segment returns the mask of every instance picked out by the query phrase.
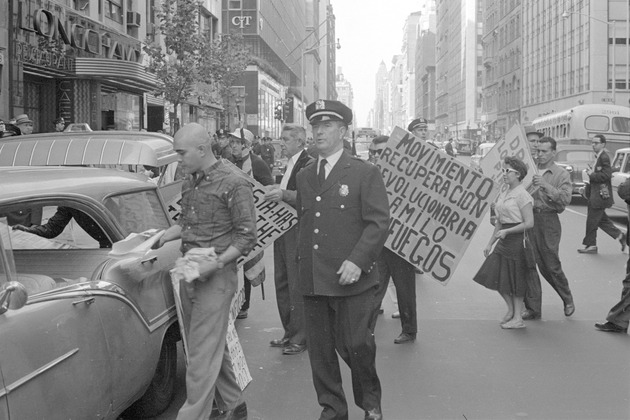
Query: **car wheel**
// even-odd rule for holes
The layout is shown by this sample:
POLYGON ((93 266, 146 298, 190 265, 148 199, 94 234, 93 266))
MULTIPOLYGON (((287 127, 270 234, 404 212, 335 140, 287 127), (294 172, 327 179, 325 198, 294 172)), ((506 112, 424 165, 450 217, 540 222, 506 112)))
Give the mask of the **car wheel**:
POLYGON ((149 386, 144 395, 125 411, 125 418, 130 415, 130 418, 144 418, 157 416, 168 408, 174 396, 177 365, 177 352, 176 341, 171 334, 167 334, 162 345, 159 361, 153 378, 149 386))

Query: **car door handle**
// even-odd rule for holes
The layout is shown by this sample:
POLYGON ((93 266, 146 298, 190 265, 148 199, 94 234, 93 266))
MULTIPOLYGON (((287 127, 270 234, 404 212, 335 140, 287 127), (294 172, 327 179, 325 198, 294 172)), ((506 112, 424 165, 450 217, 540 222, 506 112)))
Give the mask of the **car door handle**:
POLYGON ((152 263, 156 262, 158 258, 157 256, 152 256, 152 257, 142 260, 141 259, 141 264, 152 263))
POLYGON ((94 303, 95 299, 94 297, 90 297, 82 299, 72 302, 72 305, 77 305, 82 303, 86 303, 88 305, 94 303))

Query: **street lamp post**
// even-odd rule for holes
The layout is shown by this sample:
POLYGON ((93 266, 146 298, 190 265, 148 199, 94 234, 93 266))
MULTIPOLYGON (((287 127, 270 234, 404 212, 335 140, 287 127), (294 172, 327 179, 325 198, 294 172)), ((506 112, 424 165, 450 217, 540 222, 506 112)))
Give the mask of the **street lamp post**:
MULTIPOLYGON (((569 18, 570 14, 574 14, 581 15, 593 20, 603 23, 612 28, 612 35, 613 39, 612 48, 611 60, 612 68, 611 74, 612 86, 612 100, 613 104, 616 104, 616 55, 615 51, 616 47, 616 23, 615 19, 610 22, 594 17, 589 14, 579 12, 569 11, 565 10, 561 16, 565 20, 569 18)), ((607 41, 606 45, 608 45, 608 35, 607 37, 607 41)))

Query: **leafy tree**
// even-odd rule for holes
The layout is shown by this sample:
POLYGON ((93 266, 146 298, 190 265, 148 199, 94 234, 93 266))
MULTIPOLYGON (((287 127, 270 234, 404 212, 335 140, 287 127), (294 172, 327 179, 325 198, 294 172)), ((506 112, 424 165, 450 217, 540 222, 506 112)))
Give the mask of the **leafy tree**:
MULTIPOLYGON (((162 0, 161 7, 157 14, 156 31, 163 36, 154 40, 148 40, 144 50, 150 58, 149 70, 156 74, 158 81, 155 95, 164 95, 165 99, 174 105, 175 114, 178 115, 179 105, 189 99, 193 94, 200 97, 206 102, 222 102, 224 97, 229 91, 229 87, 243 72, 249 60, 249 53, 240 35, 224 35, 213 39, 212 34, 199 31, 198 16, 202 4, 201 0, 162 0)), ((175 131, 179 128, 174 126, 175 131)))

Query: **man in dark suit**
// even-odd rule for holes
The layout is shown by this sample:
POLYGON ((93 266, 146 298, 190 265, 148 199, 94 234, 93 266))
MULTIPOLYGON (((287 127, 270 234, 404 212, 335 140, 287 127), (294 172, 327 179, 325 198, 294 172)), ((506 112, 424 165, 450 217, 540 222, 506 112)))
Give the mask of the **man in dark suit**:
MULTIPOLYGON (((297 287, 298 276, 297 259, 297 226, 294 226, 274 242, 274 276, 277 304, 282 325, 284 329, 284 334, 282 338, 272 340, 269 344, 273 347, 282 347, 284 355, 293 355, 301 353, 306 349, 306 337, 303 312, 304 308, 303 298, 297 287)), ((283 153, 288 158, 286 170, 279 185, 273 185, 263 197, 267 200, 275 202, 283 201, 295 208, 297 195, 296 186, 296 175, 313 160, 306 150, 306 131, 303 127, 292 124, 285 124, 281 136, 283 153)))
POLYGON ((592 146, 596 156, 595 166, 585 170, 589 178, 590 182, 586 186, 584 194, 588 201, 586 228, 586 233, 582 243, 585 247, 577 250, 579 253, 596 254, 598 250, 596 242, 597 238, 597 229, 600 228, 605 231, 608 235, 620 242, 622 253, 625 249, 626 245, 626 236, 613 223, 607 215, 605 209, 610 208, 613 203, 611 180, 612 175, 612 171, 610 159, 605 149, 606 143, 606 138, 602 135, 594 135, 592 142, 592 146))
MULTIPOLYGON (((626 275, 622 283, 622 291, 620 301, 611 308, 604 323, 595 323, 595 328, 601 331, 608 332, 627 333, 630 322, 630 254, 626 264, 626 275)), ((618 189, 619 195, 623 198, 627 205, 628 212, 627 221, 627 228, 630 233, 630 198, 624 198, 621 193, 622 188, 630 189, 630 179, 627 179, 624 184, 620 185, 618 189)), ((630 246, 630 238, 626 237, 626 244, 630 246)))
POLYGON ((389 219, 389 204, 383 180, 377 167, 361 159, 350 156, 343 148, 343 141, 352 120, 352 111, 339 101, 319 100, 307 106, 306 115, 313 129, 313 135, 318 152, 317 162, 308 166, 297 175, 297 209, 299 221, 298 250, 299 287, 304 296, 306 334, 313 379, 319 403, 323 408, 320 419, 348 419, 348 408, 342 386, 338 355, 350 366, 355 404, 365 412, 365 419, 381 419, 381 386, 375 367, 376 348, 371 324, 377 305, 375 297, 379 282, 378 269, 374 266, 386 239, 389 219))

